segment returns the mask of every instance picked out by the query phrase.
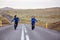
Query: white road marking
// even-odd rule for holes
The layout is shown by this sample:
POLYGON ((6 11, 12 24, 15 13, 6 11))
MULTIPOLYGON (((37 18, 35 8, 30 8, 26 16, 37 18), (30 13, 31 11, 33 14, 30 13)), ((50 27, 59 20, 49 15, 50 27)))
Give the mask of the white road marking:
POLYGON ((27 33, 26 27, 25 29, 25 33, 27 33))
POLYGON ((27 34, 26 36, 26 40, 29 40, 29 36, 27 34))
POLYGON ((22 27, 22 31, 21 40, 25 40, 24 37, 24 30, 26 34, 26 37, 25 35, 26 40, 29 40, 29 36, 27 35, 27 31, 25 25, 23 23, 22 27))
POLYGON ((24 40, 24 29, 22 25, 22 31, 21 40, 24 40))
POLYGON ((25 27, 26 39, 27 40, 29 40, 29 37, 27 33, 26 27, 25 27))

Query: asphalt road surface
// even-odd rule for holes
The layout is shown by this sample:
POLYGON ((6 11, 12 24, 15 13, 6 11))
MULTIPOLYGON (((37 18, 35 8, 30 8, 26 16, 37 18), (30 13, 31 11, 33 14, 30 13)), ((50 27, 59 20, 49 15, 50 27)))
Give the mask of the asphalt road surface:
POLYGON ((37 27, 33 30, 31 30, 31 25, 29 24, 19 24, 16 30, 15 31, 13 25, 9 25, 4 27, 0 27, 0 40, 60 40, 60 32, 53 30, 43 28, 35 26, 37 27))

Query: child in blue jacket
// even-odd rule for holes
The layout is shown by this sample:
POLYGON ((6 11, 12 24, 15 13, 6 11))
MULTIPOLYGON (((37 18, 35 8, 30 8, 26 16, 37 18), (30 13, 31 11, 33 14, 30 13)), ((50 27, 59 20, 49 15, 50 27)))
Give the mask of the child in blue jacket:
POLYGON ((35 24, 37 21, 35 18, 35 16, 32 16, 31 20, 32 30, 35 28, 35 24))
POLYGON ((14 27, 15 31, 18 25, 19 19, 19 18, 15 16, 17 15, 15 15, 13 20, 11 21, 14 21, 14 27))

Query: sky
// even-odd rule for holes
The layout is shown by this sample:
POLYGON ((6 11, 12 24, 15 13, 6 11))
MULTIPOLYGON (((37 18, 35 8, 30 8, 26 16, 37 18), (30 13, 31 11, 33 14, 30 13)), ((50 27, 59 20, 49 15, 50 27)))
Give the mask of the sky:
POLYGON ((56 7, 60 7, 60 0, 0 0, 0 8, 7 7, 9 7, 17 9, 34 9, 39 8, 43 8, 56 7))

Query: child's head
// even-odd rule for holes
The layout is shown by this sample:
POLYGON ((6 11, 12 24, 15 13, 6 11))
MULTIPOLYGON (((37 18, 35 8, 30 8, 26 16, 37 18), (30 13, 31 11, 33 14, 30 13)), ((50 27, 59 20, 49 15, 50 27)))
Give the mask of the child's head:
POLYGON ((14 15, 15 18, 17 15, 14 15))
POLYGON ((32 18, 35 18, 35 16, 32 16, 32 18))

